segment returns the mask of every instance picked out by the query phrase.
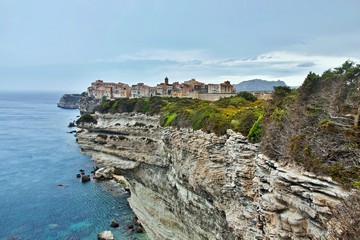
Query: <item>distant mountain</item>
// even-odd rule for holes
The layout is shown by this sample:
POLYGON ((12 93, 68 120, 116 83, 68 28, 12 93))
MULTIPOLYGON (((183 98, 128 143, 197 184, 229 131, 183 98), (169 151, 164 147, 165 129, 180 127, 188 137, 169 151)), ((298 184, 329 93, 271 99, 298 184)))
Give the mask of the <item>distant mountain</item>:
POLYGON ((248 91, 273 91, 273 87, 278 86, 287 86, 285 82, 280 80, 276 81, 270 81, 258 79, 252 79, 254 80, 249 80, 241 82, 238 84, 234 84, 232 85, 236 88, 237 92, 248 91))

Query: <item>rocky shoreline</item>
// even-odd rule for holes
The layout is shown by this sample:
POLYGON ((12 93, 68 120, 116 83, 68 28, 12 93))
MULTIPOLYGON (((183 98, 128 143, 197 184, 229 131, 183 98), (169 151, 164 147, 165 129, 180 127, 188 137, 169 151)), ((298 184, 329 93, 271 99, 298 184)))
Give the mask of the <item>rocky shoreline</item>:
POLYGON ((132 209, 139 218, 151 239, 325 239, 342 230, 332 210, 352 193, 343 189, 328 177, 319 176, 303 171, 300 167, 274 161, 261 154, 257 145, 251 144, 241 135, 230 130, 223 136, 185 129, 163 128, 159 126, 159 116, 150 116, 132 113, 123 113, 119 114, 96 114, 97 124, 85 124, 83 130, 77 133, 78 142, 82 151, 90 155, 99 164, 114 169, 115 174, 124 176, 131 192, 131 196, 128 200, 132 209))
MULTIPOLYGON (((85 169, 80 169, 76 176, 80 181, 80 182, 84 184, 93 180, 103 181, 114 180, 123 187, 126 192, 130 193, 129 184, 126 179, 120 176, 114 174, 114 168, 104 167, 100 167, 96 166, 88 175, 85 169)), ((129 232, 144 233, 145 231, 143 227, 141 222, 135 214, 131 224, 127 224, 127 228, 129 232)), ((114 240, 114 236, 112 231, 106 230, 98 234, 98 240, 114 240)), ((109 226, 114 229, 115 229, 121 226, 116 220, 112 220, 109 226)), ((61 184, 59 184, 58 187, 65 187, 61 184)), ((110 190, 113 191, 113 189, 110 190)))

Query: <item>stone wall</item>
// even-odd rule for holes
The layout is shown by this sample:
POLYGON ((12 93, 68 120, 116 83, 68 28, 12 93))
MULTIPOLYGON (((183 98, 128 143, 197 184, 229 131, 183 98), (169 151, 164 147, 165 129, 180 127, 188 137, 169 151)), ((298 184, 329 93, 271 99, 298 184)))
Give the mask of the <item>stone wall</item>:
POLYGON ((329 178, 314 175, 297 167, 279 163, 271 160, 259 152, 258 146, 248 143, 243 136, 230 130, 223 136, 218 136, 188 129, 160 128, 158 116, 150 117, 140 114, 124 113, 120 114, 95 115, 98 120, 98 125, 87 125, 85 129, 77 134, 79 144, 83 152, 92 156, 95 161, 104 166, 114 167, 117 174, 124 175, 130 185, 131 195, 129 202, 132 208, 142 222, 149 236, 153 239, 322 239, 329 237, 329 224, 334 221, 330 210, 349 194, 329 178))
POLYGON ((212 101, 216 101, 222 98, 227 98, 232 96, 236 96, 238 94, 234 93, 206 93, 204 94, 198 94, 198 97, 196 98, 203 100, 212 101))

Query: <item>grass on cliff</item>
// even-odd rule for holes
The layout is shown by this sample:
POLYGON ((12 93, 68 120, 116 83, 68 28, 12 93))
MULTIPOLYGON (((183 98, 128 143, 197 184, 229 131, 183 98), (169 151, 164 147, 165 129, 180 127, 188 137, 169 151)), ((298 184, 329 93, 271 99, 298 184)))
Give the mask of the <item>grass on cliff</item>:
POLYGON ((252 94, 244 92, 233 97, 225 98, 213 102, 196 99, 182 98, 164 98, 158 97, 131 99, 117 99, 112 101, 108 100, 103 102, 96 110, 102 113, 136 112, 151 115, 160 114, 160 124, 165 127, 169 126, 178 127, 189 127, 195 130, 201 129, 207 132, 213 132, 219 135, 225 134, 227 129, 231 129, 244 135, 248 136, 251 129, 253 129, 250 140, 257 142, 260 140, 261 130, 261 121, 264 111, 265 101, 258 100, 252 94))

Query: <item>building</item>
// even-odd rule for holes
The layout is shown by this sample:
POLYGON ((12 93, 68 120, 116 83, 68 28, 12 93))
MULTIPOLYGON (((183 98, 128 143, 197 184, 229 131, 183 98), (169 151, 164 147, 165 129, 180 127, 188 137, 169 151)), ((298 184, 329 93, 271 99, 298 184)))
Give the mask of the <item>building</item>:
POLYGON ((225 81, 224 83, 218 84, 208 84, 208 93, 215 94, 215 93, 218 94, 236 93, 236 89, 231 85, 229 81, 225 81))
POLYGON ((150 87, 146 85, 143 84, 145 83, 139 83, 135 85, 132 85, 131 90, 131 96, 129 97, 133 98, 150 97, 151 97, 150 91, 150 87))
POLYGON ((125 98, 130 96, 130 89, 129 85, 122 83, 118 82, 120 83, 105 82, 102 80, 98 80, 94 82, 93 82, 89 88, 88 89, 88 95, 96 98, 97 99, 101 99, 105 97, 105 98, 110 99, 121 98, 125 98))
POLYGON ((236 93, 236 88, 233 87, 230 83, 230 81, 225 81, 225 82, 220 84, 220 93, 236 93))
POLYGON ((229 81, 219 84, 206 84, 193 79, 183 82, 185 83, 174 82, 173 84, 169 84, 169 80, 167 76, 163 82, 153 87, 148 86, 143 83, 138 83, 131 86, 123 83, 117 83, 105 82, 102 80, 98 80, 92 83, 88 90, 88 95, 100 99, 104 98, 108 99, 127 98, 136 98, 158 96, 171 97, 169 96, 178 97, 198 98, 201 96, 210 99, 215 99, 215 96, 210 96, 206 97, 205 95, 217 94, 217 95, 221 94, 227 97, 227 94, 233 94, 237 91, 230 83, 229 81))
POLYGON ((113 89, 113 98, 128 98, 130 95, 130 88, 128 84, 120 83, 114 84, 113 89))
POLYGON ((199 93, 207 93, 208 91, 208 85, 204 83, 196 81, 195 79, 191 79, 191 80, 186 81, 185 80, 184 85, 190 86, 193 91, 197 91, 199 93))
POLYGON ((212 94, 221 93, 221 86, 218 84, 208 84, 208 93, 212 94))
POLYGON ((174 89, 172 84, 169 84, 169 80, 168 77, 166 77, 163 83, 157 84, 156 89, 156 95, 159 96, 171 96, 173 93, 174 89))

